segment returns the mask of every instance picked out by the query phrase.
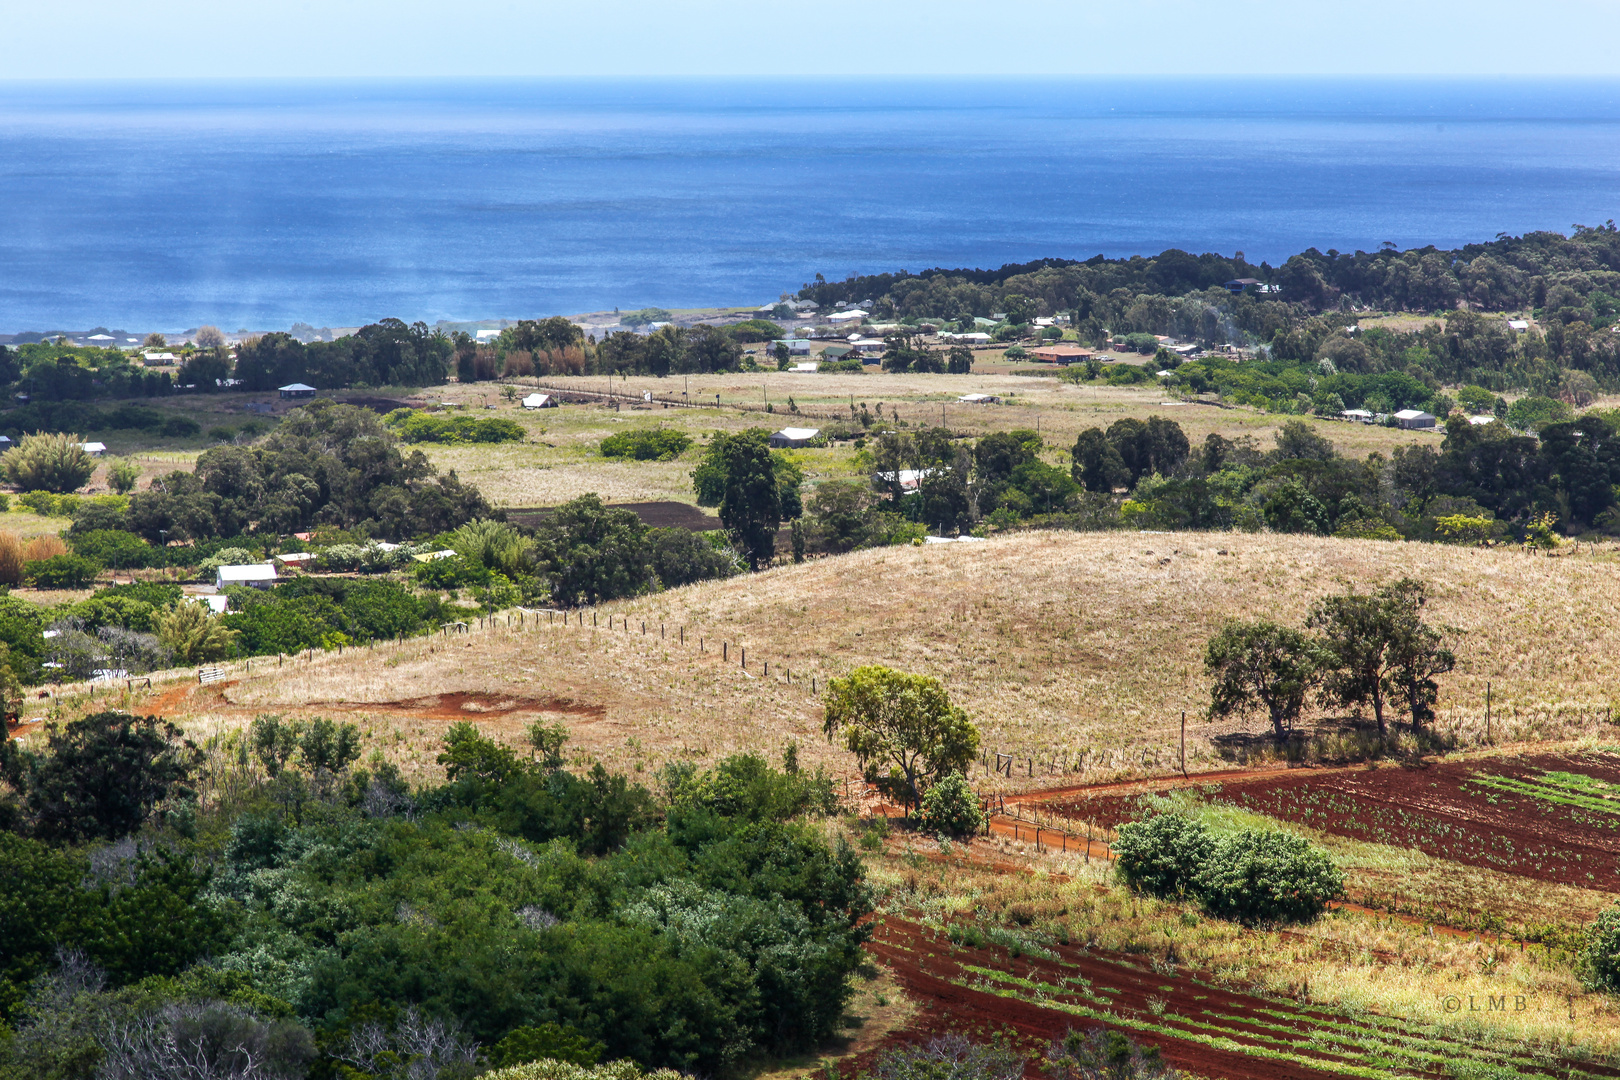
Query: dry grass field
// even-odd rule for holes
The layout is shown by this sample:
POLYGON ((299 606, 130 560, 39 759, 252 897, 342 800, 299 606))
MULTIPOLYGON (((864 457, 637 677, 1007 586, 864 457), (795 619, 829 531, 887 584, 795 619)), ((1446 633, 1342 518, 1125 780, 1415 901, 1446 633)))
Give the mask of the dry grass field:
MULTIPOLYGON (((985 749, 1019 755, 1012 788, 1055 783, 1042 763, 1061 762, 1075 782, 1167 772, 1176 766, 1181 712, 1186 709, 1189 769, 1222 768, 1218 739, 1263 727, 1205 723, 1201 650, 1221 621, 1236 614, 1300 625, 1313 599, 1349 586, 1366 589, 1403 574, 1422 577, 1435 587, 1429 618, 1454 629, 1460 670, 1444 678, 1437 727, 1467 748, 1483 740, 1485 684, 1492 685, 1495 743, 1573 739, 1611 732, 1611 704, 1620 693, 1620 657, 1609 645, 1620 631, 1620 562, 1612 548, 1552 558, 1501 550, 1245 534, 1084 534, 1048 532, 1007 535, 982 543, 872 550, 613 604, 560 624, 491 629, 297 661, 255 661, 251 675, 225 688, 179 689, 138 705, 182 716, 203 728, 239 724, 257 712, 341 713, 392 726, 398 755, 414 772, 430 771, 441 731, 455 716, 480 721, 515 741, 532 717, 555 716, 570 724, 576 753, 636 772, 677 756, 711 757, 742 749, 778 754, 790 740, 842 775, 852 775, 848 755, 825 744, 812 686, 861 664, 878 663, 938 676, 981 727, 985 749), (440 705, 437 694, 483 694, 471 703, 440 705)), ((1338 730, 1339 720, 1318 718, 1323 730, 1338 730)))

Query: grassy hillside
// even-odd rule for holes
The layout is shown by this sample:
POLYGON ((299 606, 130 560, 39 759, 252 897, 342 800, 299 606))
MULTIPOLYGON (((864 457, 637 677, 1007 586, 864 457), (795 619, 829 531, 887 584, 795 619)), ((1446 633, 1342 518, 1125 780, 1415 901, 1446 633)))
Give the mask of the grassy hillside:
POLYGON ((399 756, 427 770, 444 726, 457 716, 477 720, 514 741, 535 716, 562 719, 573 730, 575 750, 633 770, 679 755, 708 756, 747 748, 777 753, 790 741, 843 772, 849 759, 825 744, 809 683, 869 662, 938 675, 982 727, 986 748, 1043 759, 1081 759, 1088 779, 1168 769, 1175 763, 1180 712, 1187 709, 1189 767, 1220 765, 1215 738, 1243 731, 1241 724, 1206 725, 1200 650, 1223 618, 1262 615, 1298 626, 1313 599, 1351 585, 1365 589, 1404 573, 1422 577, 1436 588, 1428 618, 1456 629, 1460 670, 1443 680, 1438 725, 1471 745, 1483 736, 1485 683, 1492 683, 1495 741, 1566 738, 1609 731, 1609 707, 1620 681, 1620 660, 1609 645, 1620 630, 1616 554, 1611 547, 1548 559, 1514 551, 1266 535, 1025 533, 983 543, 872 550, 612 605, 538 630, 488 630, 293 662, 255 662, 251 676, 222 690, 177 684, 149 704, 170 714, 234 724, 258 711, 342 712, 396 725, 399 756))

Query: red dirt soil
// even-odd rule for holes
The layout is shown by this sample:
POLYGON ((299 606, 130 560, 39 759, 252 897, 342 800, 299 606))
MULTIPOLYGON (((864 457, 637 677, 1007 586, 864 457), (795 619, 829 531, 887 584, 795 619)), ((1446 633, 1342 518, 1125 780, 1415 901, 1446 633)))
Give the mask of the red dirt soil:
MULTIPOLYGON (((1062 988, 1080 983, 1085 990, 1053 992, 1047 1001, 1083 1005, 1105 999, 1109 1015, 1153 1024, 1170 1031, 1135 1031, 1117 1024, 1139 1043, 1157 1047, 1168 1062, 1195 1075, 1236 1080, 1288 1078, 1303 1080, 1342 1074, 1338 1066, 1367 1063, 1353 1037, 1330 1035, 1333 1025, 1358 1022, 1306 1005, 1227 990, 1184 968, 1171 975, 1154 972, 1145 959, 1062 945, 1049 946, 1057 957, 1012 956, 1002 948, 955 946, 946 938, 905 919, 880 919, 867 949, 890 969, 899 985, 921 1006, 916 1022, 843 1068, 846 1075, 867 1068, 887 1046, 921 1041, 952 1030, 981 1038, 1011 1028, 1027 1051, 1038 1051, 1073 1029, 1087 1029, 1107 1023, 1026 999, 1013 999, 961 984, 976 977, 962 965, 971 965, 1062 988), (1279 1047, 1279 1040, 1294 1055, 1323 1062, 1320 1069, 1303 1063, 1246 1054, 1243 1047, 1279 1047), (1215 1046, 1173 1034, 1178 1029, 1194 1033, 1212 1022, 1232 1044, 1215 1046)), ((1439 1064, 1429 1071, 1410 1067, 1396 1071, 1412 1076, 1445 1076, 1439 1064)), ((1620 1076, 1620 1070, 1584 1063, 1583 1068, 1595 1076, 1620 1076)), ((1434 1048, 1468 1058, 1472 1047, 1459 1043, 1434 1048)), ((1030 1079, 1042 1075, 1033 1060, 1025 1072, 1030 1079)))
MULTIPOLYGON (((1504 757, 1411 766, 1341 769, 1301 769, 1247 776, 1197 777, 1180 787, 1220 782, 1212 798, 1274 817, 1350 838, 1415 849, 1438 858, 1541 880, 1620 892, 1620 800, 1612 813, 1574 807, 1525 794, 1487 789, 1478 778, 1534 779, 1544 772, 1568 772, 1620 784, 1620 756, 1601 753, 1504 757)), ((1141 791, 1111 787, 1030 794, 1024 800, 1066 816, 1112 827, 1141 816, 1141 791)))

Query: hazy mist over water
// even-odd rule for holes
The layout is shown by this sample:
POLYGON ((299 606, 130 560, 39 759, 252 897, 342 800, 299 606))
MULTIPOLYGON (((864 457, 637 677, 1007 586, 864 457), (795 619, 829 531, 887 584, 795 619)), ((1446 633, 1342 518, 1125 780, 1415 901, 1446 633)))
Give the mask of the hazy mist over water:
POLYGON ((765 302, 815 276, 940 266, 991 266, 1037 258, 1216 250, 1276 262, 1303 248, 1374 249, 1381 243, 1448 246, 1620 216, 1620 81, 1264 80, 794 81, 76 83, 0 85, 0 332, 70 328, 180 329, 211 321, 229 330, 352 325, 391 315, 411 320, 523 317, 605 309, 765 302))

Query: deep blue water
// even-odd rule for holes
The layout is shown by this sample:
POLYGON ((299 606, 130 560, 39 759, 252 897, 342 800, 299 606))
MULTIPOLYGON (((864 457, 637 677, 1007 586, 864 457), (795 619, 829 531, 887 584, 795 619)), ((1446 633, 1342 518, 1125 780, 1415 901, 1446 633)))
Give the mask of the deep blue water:
POLYGON ((763 302, 815 275, 1154 252, 1173 246, 1278 261, 1297 250, 1458 243, 1620 217, 1620 81, 1010 81, 559 82, 0 84, 0 332, 92 326, 176 330, 210 321, 228 329, 351 325, 381 317, 473 319, 640 307, 763 302))

